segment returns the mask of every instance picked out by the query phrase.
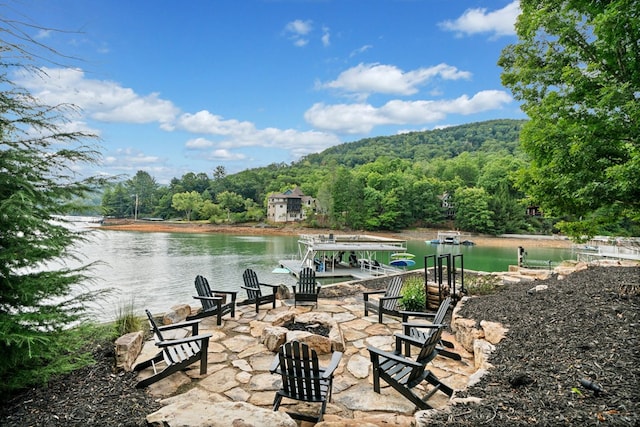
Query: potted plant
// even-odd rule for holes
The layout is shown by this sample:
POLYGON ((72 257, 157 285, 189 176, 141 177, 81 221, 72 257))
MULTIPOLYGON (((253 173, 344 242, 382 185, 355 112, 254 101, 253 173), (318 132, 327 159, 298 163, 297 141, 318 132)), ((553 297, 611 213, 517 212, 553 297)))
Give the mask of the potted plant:
POLYGON ((421 277, 412 276, 405 279, 401 294, 401 298, 399 303, 403 310, 419 312, 425 311, 426 303, 425 285, 421 277))

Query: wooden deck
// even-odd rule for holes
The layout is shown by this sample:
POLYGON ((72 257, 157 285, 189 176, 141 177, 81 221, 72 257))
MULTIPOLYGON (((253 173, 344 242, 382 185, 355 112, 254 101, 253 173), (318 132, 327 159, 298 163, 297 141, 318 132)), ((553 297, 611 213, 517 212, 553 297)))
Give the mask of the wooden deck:
MULTIPOLYGON (((394 271, 388 271, 372 270, 359 268, 353 268, 344 266, 340 266, 328 271, 316 271, 316 278, 320 279, 325 278, 345 278, 345 280, 368 279, 392 273, 394 271)), ((286 268, 296 277, 297 277, 302 268, 300 260, 280 260, 279 262, 280 266, 286 268)))

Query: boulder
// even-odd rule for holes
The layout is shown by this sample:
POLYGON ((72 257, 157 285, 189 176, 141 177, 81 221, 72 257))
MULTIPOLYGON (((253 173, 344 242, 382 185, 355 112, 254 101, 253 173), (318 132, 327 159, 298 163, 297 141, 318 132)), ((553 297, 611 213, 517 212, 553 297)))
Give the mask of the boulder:
POLYGON ((254 427, 264 426, 279 427, 297 427, 297 423, 288 415, 284 412, 261 408, 244 402, 218 402, 191 399, 182 401, 177 401, 147 416, 148 425, 154 427, 172 427, 180 426, 203 427, 227 427, 231 426, 254 427))
POLYGON ((142 349, 143 341, 143 335, 142 331, 136 331, 124 335, 118 338, 115 342, 116 363, 118 368, 124 369, 126 371, 130 371, 142 349))
POLYGON ((185 320, 187 316, 191 315, 191 307, 187 304, 174 305, 176 306, 171 307, 171 310, 164 314, 162 322, 165 325, 173 324, 181 322, 185 320))

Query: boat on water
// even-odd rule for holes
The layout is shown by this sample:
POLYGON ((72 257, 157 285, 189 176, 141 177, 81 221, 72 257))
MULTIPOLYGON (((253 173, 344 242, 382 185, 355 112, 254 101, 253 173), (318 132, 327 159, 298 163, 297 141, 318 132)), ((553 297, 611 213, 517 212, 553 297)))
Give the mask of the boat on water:
POLYGON ((395 259, 391 261, 390 260, 390 265, 394 267, 411 267, 415 265, 417 263, 412 259, 408 259, 402 258, 400 259, 395 259))
POLYGON ((296 277, 301 270, 306 267, 315 268, 317 278, 344 278, 363 279, 397 273, 403 271, 391 263, 397 261, 401 259, 415 263, 409 256, 414 256, 406 252, 408 241, 371 235, 322 235, 302 234, 298 240, 298 256, 293 259, 279 260, 280 268, 285 268, 296 277), (400 257, 396 254, 408 255, 405 257, 400 257), (393 254, 397 255, 394 259, 393 254))
POLYGON ((442 231, 437 233, 438 235, 436 239, 425 241, 425 243, 430 244, 439 245, 437 244, 450 245, 459 245, 472 246, 476 243, 468 239, 463 239, 462 234, 458 231, 442 231))
POLYGON ((410 253, 404 252, 400 253, 394 253, 389 256, 393 259, 412 259, 416 256, 415 255, 410 253))

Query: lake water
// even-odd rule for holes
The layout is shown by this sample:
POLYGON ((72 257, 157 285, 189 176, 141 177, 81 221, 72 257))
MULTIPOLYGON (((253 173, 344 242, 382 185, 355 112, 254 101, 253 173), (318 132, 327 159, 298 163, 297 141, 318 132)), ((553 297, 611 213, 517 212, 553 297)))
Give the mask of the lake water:
MULTIPOLYGON (((77 251, 84 256, 83 263, 98 261, 91 274, 94 280, 87 286, 92 289, 103 288, 113 288, 114 293, 94 309, 99 320, 112 320, 117 316, 118 310, 131 302, 141 314, 146 307, 153 312, 163 312, 173 305, 183 303, 194 304, 194 277, 199 274, 206 277, 213 289, 241 291, 238 299, 244 299, 245 295, 241 288, 243 271, 247 268, 253 268, 261 281, 267 283, 283 283, 290 286, 296 283, 291 275, 271 272, 278 266, 278 260, 296 257, 298 252, 297 236, 254 236, 230 234, 152 233, 103 230, 96 230, 88 241, 79 245, 77 251)), ((447 253, 463 253, 464 269, 484 271, 506 271, 509 265, 517 264, 517 249, 503 247, 430 245, 422 241, 408 241, 407 251, 416 255, 416 269, 424 268, 424 255, 447 253)), ((530 264, 548 265, 549 260, 554 264, 569 259, 575 259, 575 255, 570 249, 526 248, 530 264)))

